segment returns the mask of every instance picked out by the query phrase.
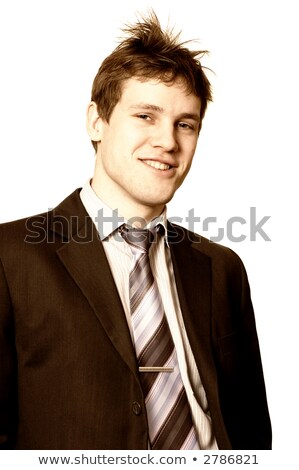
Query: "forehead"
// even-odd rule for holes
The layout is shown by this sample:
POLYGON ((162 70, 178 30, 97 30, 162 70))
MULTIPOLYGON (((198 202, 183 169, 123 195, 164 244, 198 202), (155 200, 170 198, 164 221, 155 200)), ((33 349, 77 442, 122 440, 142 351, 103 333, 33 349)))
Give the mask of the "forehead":
POLYGON ((132 77, 123 82, 122 93, 119 104, 126 107, 135 107, 141 104, 152 104, 167 109, 173 109, 173 111, 184 112, 200 113, 200 98, 192 93, 188 92, 187 88, 183 80, 178 79, 170 83, 166 83, 156 79, 151 79, 147 80, 136 77, 132 77))

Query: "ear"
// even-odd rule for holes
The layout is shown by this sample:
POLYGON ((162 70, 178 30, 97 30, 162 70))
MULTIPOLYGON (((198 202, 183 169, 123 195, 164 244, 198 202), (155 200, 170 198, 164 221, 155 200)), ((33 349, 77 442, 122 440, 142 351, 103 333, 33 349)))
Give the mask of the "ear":
POLYGON ((87 111, 86 119, 86 123, 87 131, 91 140, 96 142, 100 142, 102 138, 102 122, 103 124, 102 118, 99 117, 96 103, 92 101, 88 106, 87 111))

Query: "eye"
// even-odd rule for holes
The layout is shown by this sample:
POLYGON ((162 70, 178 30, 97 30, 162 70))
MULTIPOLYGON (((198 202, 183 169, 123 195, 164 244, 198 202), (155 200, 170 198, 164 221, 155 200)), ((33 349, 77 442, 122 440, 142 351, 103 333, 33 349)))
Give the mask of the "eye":
POLYGON ((151 118, 148 114, 140 113, 142 114, 139 114, 136 116, 142 120, 151 120, 151 118))
POLYGON ((179 128, 189 130, 194 130, 194 126, 188 123, 184 122, 178 122, 178 124, 177 124, 179 128))

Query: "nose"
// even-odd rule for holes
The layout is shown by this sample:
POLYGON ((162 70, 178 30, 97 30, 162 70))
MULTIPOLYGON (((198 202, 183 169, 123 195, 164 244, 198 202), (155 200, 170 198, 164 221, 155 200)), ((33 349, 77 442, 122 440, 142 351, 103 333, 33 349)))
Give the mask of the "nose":
POLYGON ((178 143, 176 134, 176 130, 172 123, 164 123, 166 124, 161 124, 154 127, 151 137, 151 145, 154 147, 160 147, 165 151, 170 153, 178 150, 178 143))

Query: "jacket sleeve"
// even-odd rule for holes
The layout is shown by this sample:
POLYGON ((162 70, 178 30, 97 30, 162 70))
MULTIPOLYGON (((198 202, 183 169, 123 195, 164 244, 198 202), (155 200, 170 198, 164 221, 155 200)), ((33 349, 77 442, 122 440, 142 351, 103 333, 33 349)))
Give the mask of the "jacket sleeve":
POLYGON ((0 449, 14 449, 17 431, 17 366, 15 345, 14 332, 14 325, 10 298, 8 286, 6 280, 2 263, 0 258, 0 449))
POLYGON ((229 435, 234 449, 259 449, 264 450, 271 449, 271 426, 268 409, 261 357, 254 313, 251 300, 249 283, 245 269, 241 260, 237 257, 237 268, 235 272, 235 276, 232 280, 235 290, 234 298, 235 312, 235 332, 228 337, 222 338, 222 347, 225 346, 226 354, 222 354, 222 399, 223 411, 228 428, 229 435), (230 344, 231 352, 229 353, 228 344, 230 344))
MULTIPOLYGON (((242 281, 242 288, 241 307, 244 316, 243 321, 243 329, 244 346, 246 350, 243 367, 244 379, 248 394, 248 414, 251 419, 251 427, 252 435, 254 435, 253 442, 255 449, 270 450, 271 448, 272 436, 271 425, 268 408, 266 390, 259 344, 258 335, 256 328, 255 317, 250 294, 250 289, 246 272, 242 262, 241 261, 242 281)), ((250 419, 247 420, 250 424, 250 419)))

